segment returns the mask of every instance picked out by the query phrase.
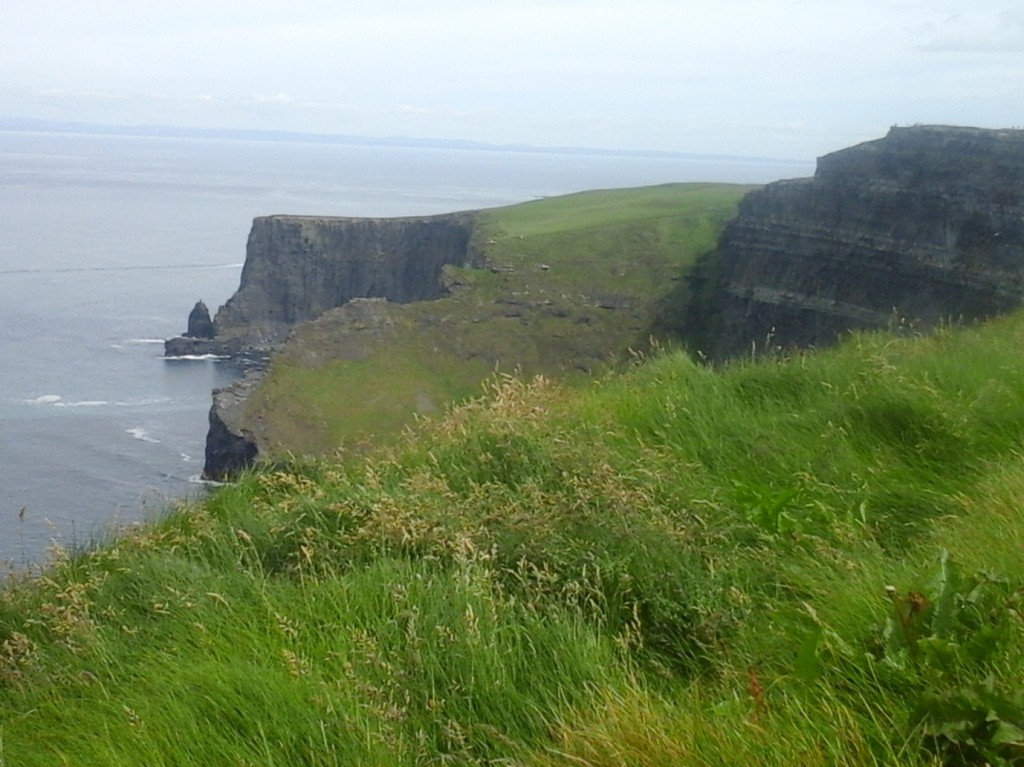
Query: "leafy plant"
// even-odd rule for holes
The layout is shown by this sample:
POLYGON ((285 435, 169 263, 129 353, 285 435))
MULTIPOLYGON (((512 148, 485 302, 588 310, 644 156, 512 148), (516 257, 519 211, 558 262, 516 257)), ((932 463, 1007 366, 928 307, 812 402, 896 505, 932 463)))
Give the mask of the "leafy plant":
POLYGON ((884 646, 882 661, 900 669, 913 668, 933 674, 955 675, 965 669, 973 669, 991 663, 1010 632, 1019 629, 1020 619, 1019 610, 1020 594, 1007 580, 983 573, 966 577, 947 551, 942 551, 938 567, 927 593, 911 591, 900 595, 893 586, 886 588, 893 608, 883 630, 884 646))
POLYGON ((929 693, 921 696, 911 718, 911 724, 921 729, 926 748, 941 756, 945 765, 1024 765, 1024 691, 1000 689, 991 675, 982 681, 951 692, 929 693))
POLYGON ((898 593, 892 586, 887 589, 893 607, 882 631, 881 663, 901 672, 918 690, 909 722, 923 734, 925 746, 948 765, 993 764, 1024 764, 1024 691, 1000 686, 993 671, 1014 634, 1021 632, 1020 587, 988 574, 965 575, 945 550, 927 592, 898 593))
POLYGON ((810 501, 801 487, 775 487, 734 481, 735 497, 740 505, 745 521, 770 538, 797 534, 806 535, 820 535, 827 529, 828 515, 822 507, 810 501))

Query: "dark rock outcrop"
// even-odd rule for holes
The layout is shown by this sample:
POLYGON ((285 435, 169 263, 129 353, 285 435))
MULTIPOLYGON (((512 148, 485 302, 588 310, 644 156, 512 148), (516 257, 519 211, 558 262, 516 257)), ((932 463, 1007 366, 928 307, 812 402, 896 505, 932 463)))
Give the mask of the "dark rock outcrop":
POLYGON ((228 479, 253 464, 258 456, 258 448, 250 433, 243 427, 246 399, 262 378, 262 372, 253 370, 231 385, 213 391, 213 403, 209 412, 209 426, 205 450, 204 478, 217 481, 228 479))
POLYGON ((165 340, 165 357, 191 357, 226 354, 222 344, 214 341, 214 325, 207 307, 204 302, 200 300, 195 305, 188 316, 187 329, 183 335, 165 340))
POLYGON ((202 339, 212 339, 214 336, 214 328, 212 319, 208 309, 204 302, 200 300, 196 304, 190 313, 188 318, 187 329, 185 336, 189 338, 202 339))
POLYGON ((238 339, 243 347, 271 347, 283 340, 292 326, 312 319, 355 298, 382 298, 398 303, 437 299, 446 293, 441 271, 445 265, 478 266, 480 259, 472 243, 476 213, 463 213, 435 216, 387 219, 274 216, 255 218, 250 234, 239 289, 218 312, 213 324, 217 339, 238 339))
POLYGON ((201 339, 180 336, 164 340, 164 356, 170 358, 194 357, 219 354, 221 350, 216 344, 209 339, 201 339))
POLYGON ((924 329, 944 321, 976 320, 1010 310, 1024 302, 1024 130, 1001 131, 939 126, 894 127, 886 137, 821 157, 814 178, 776 182, 749 194, 741 204, 739 214, 724 230, 717 251, 696 270, 692 285, 696 297, 686 324, 697 348, 716 360, 771 348, 830 344, 849 329, 883 327, 896 321, 924 329))

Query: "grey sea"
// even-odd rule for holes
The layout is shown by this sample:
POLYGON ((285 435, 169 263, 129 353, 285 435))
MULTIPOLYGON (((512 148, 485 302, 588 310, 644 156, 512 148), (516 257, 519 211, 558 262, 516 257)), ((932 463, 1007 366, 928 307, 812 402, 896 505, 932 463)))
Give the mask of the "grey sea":
POLYGON ((495 206, 577 191, 684 181, 763 182, 813 173, 812 163, 749 160, 352 145, 295 141, 90 135, 0 131, 0 562, 13 569, 40 565, 54 548, 91 545, 127 525, 155 517, 176 500, 205 491, 200 478, 211 389, 228 383, 240 372, 228 361, 163 359, 162 339, 183 332, 188 310, 201 298, 214 310, 237 288, 252 217, 278 213, 357 216, 421 215, 495 206))

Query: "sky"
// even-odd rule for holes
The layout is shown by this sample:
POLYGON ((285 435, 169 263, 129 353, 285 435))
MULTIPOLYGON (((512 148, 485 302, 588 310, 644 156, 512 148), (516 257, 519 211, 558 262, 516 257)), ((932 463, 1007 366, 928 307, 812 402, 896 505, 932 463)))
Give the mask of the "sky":
POLYGON ((121 126, 146 125, 480 141, 489 143, 668 151, 810 160, 827 152, 884 135, 892 124, 938 123, 997 128, 1024 126, 1024 9, 1018 0, 578 0, 106 0, 6 0, 0 29, 0 117, 89 122, 121 126))

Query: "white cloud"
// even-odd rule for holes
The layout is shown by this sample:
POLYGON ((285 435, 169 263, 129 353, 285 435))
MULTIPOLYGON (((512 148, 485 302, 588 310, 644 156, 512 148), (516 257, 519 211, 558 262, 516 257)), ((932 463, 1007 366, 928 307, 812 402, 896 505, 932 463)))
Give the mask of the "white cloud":
POLYGON ((922 50, 936 53, 1024 53, 1024 11, 1004 9, 1000 11, 985 11, 955 14, 947 17, 940 22, 931 25, 925 30, 928 40, 921 45, 922 50))

